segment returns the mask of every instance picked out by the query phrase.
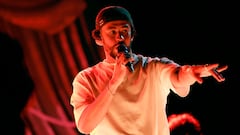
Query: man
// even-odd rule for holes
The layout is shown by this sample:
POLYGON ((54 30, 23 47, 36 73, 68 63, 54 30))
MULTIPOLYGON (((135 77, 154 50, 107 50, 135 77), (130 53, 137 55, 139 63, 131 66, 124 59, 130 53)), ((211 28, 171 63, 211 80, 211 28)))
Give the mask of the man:
POLYGON ((219 73, 227 69, 227 66, 219 67, 219 64, 199 65, 184 65, 182 66, 167 58, 153 58, 133 53, 131 47, 135 34, 135 28, 130 13, 125 8, 118 6, 108 6, 100 10, 96 18, 96 28, 92 31, 92 35, 95 40, 96 44, 102 46, 106 57, 104 60, 93 66, 79 72, 76 76, 73 82, 73 91, 70 102, 73 107, 73 111, 77 128, 81 133, 93 135, 170 135, 167 117, 165 109, 168 95, 171 90, 182 97, 187 96, 190 90, 190 86, 196 82, 203 83, 202 77, 212 76, 220 82, 225 80, 219 73))

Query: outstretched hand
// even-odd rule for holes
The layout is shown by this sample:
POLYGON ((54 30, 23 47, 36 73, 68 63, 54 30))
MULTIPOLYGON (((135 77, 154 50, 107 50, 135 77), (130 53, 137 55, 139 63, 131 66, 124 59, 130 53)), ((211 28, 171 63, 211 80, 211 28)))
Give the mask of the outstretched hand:
POLYGON ((213 64, 197 65, 193 65, 192 68, 192 72, 197 81, 197 82, 201 84, 203 82, 202 77, 204 77, 213 76, 218 82, 222 82, 226 80, 225 79, 222 75, 221 72, 226 70, 228 67, 227 65, 219 67, 219 64, 215 63, 217 64, 213 64))

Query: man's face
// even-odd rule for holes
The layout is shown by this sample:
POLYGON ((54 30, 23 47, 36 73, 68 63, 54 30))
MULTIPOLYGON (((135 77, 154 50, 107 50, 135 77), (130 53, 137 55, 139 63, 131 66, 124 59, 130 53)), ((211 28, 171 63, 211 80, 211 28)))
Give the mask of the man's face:
POLYGON ((111 21, 104 24, 100 30, 101 41, 104 48, 105 54, 108 55, 109 55, 114 58, 119 54, 118 49, 119 43, 124 43, 129 49, 132 41, 131 27, 128 21, 122 20, 117 20, 115 21, 111 21))

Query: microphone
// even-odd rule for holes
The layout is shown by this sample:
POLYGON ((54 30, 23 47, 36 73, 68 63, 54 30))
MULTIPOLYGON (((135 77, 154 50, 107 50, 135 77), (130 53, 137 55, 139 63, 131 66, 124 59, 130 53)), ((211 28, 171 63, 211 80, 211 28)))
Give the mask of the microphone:
MULTIPOLYGON (((120 43, 120 45, 118 47, 118 52, 120 52, 124 53, 125 58, 127 59, 131 58, 131 56, 129 52, 127 47, 123 44, 125 43, 120 43)), ((133 64, 130 60, 126 65, 131 72, 135 71, 134 70, 133 64)))

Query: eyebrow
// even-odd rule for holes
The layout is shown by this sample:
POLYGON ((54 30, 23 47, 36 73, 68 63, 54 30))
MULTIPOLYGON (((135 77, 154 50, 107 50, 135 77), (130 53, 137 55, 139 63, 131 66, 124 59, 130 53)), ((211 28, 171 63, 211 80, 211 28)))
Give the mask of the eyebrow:
POLYGON ((130 25, 127 23, 114 23, 110 25, 109 24, 108 29, 113 29, 117 27, 118 26, 122 28, 130 28, 130 25))

